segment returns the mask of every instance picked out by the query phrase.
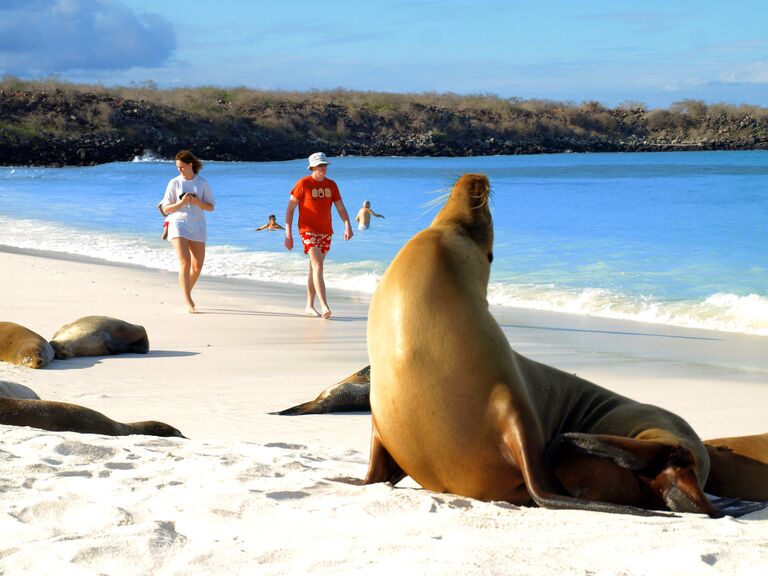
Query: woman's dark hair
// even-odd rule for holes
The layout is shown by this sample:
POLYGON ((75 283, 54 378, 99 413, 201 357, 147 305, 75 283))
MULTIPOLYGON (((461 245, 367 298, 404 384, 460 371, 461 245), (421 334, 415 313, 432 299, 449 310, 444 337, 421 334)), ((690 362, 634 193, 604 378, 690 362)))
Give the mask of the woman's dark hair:
POLYGON ((188 164, 192 164, 193 171, 196 175, 203 167, 203 162, 196 157, 191 151, 187 150, 182 150, 176 154, 175 160, 181 161, 188 164))

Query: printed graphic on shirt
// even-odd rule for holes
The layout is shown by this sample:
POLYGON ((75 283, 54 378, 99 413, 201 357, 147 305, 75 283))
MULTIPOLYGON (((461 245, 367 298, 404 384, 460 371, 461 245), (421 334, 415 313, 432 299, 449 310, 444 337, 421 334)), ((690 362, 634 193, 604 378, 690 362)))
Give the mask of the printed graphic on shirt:
POLYGON ((313 198, 332 198, 332 192, 330 188, 314 188, 310 191, 313 198))

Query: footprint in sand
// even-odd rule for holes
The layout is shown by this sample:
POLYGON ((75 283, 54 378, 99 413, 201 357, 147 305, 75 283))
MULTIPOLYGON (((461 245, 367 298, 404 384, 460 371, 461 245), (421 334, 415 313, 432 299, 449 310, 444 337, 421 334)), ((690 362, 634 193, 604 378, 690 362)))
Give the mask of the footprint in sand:
POLYGON ((113 470, 130 470, 136 468, 136 464, 128 462, 109 462, 104 465, 105 468, 113 470))
POLYGON ((308 492, 300 491, 281 491, 277 492, 265 493, 266 497, 271 499, 280 501, 297 500, 305 498, 311 496, 308 492))
POLYGON ((128 512, 119 507, 88 501, 76 494, 63 494, 51 500, 45 500, 23 507, 16 511, 11 507, 9 514, 24 523, 51 529, 56 533, 72 535, 79 534, 89 534, 108 527, 130 523, 133 519, 128 512))
POLYGON ((67 457, 67 463, 78 465, 92 464, 113 458, 117 453, 116 449, 106 446, 98 446, 74 440, 68 440, 56 445, 53 451, 57 454, 67 457))

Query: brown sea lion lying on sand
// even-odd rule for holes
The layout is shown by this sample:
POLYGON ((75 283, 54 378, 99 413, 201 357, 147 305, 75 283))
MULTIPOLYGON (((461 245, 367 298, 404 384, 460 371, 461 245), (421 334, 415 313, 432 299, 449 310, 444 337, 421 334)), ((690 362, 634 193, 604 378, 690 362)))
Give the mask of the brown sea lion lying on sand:
POLYGON ((149 342, 145 327, 107 316, 87 316, 61 327, 54 335, 50 343, 54 350, 56 359, 66 359, 74 357, 111 355, 125 353, 132 353, 145 354, 149 351, 149 342))
POLYGON ((66 431, 117 436, 139 434, 166 437, 184 437, 179 430, 163 422, 149 421, 126 423, 117 422, 94 410, 74 404, 42 400, 30 389, 22 385, 6 382, 0 382, 0 425, 25 426, 51 431, 66 431))
POLYGON ((0 322, 0 361, 33 368, 42 368, 49 364, 54 357, 54 351, 48 341, 38 334, 21 325, 11 322, 0 322))

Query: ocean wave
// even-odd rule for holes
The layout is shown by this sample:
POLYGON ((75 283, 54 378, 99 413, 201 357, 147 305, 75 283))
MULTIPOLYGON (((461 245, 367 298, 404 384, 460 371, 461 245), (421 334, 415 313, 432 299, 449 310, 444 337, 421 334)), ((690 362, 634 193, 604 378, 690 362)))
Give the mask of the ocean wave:
MULTIPOLYGON (((95 258, 117 263, 128 264, 175 272, 178 268, 177 260, 168 242, 152 238, 142 234, 106 233, 77 229, 47 222, 28 219, 11 219, 0 216, 0 244, 23 249, 39 250, 95 258)), ((304 285, 307 281, 307 260, 300 249, 289 252, 248 251, 234 246, 208 244, 206 251, 206 260, 203 275, 210 276, 304 285)), ((384 264, 374 261, 367 260, 354 262, 325 262, 325 280, 328 287, 372 294, 384 270, 384 264)))
POLYGON ((164 159, 149 151, 145 150, 141 156, 135 156, 131 161, 135 163, 146 162, 170 162, 170 160, 164 159))
MULTIPOLYGON (((768 336, 768 297, 756 294, 742 295, 727 293, 715 293, 701 300, 667 301, 651 297, 640 297, 597 288, 577 290, 563 288, 553 284, 517 284, 490 282, 488 300, 491 305, 532 309, 611 318, 684 327, 768 336)), ((178 268, 177 260, 168 243, 144 234, 106 233, 72 228, 36 220, 13 219, 0 216, 0 244, 24 249, 41 250, 102 259, 107 261, 175 272, 178 268)), ((204 275, 300 285, 305 285, 307 280, 307 260, 300 250, 290 252, 247 251, 238 247, 208 245, 204 275)), ((385 270, 386 263, 370 260, 344 262, 332 260, 325 263, 325 282, 329 288, 372 294, 385 270)))
POLYGON ((493 305, 550 311, 684 327, 768 336, 768 298, 757 294, 741 295, 726 293, 716 293, 702 300, 664 301, 652 297, 627 295, 603 289, 590 288, 579 290, 569 290, 550 285, 515 285, 491 283, 489 287, 488 301, 493 305))

